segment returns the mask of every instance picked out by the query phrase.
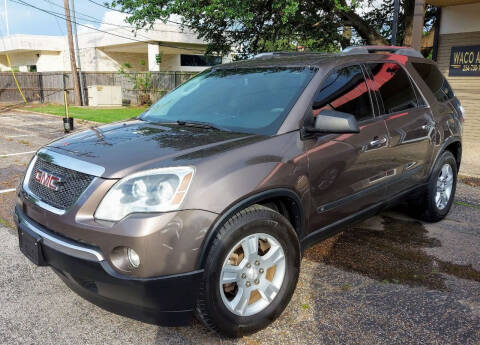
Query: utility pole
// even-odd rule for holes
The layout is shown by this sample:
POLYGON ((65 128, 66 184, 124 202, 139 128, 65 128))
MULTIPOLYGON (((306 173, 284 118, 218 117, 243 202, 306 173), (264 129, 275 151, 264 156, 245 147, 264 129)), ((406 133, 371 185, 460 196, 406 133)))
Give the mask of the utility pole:
POLYGON ((9 27, 8 15, 7 6, 7 0, 4 0, 4 17, 6 25, 6 31, 7 37, 10 36, 9 27))
POLYGON ((71 7, 73 19, 73 31, 75 44, 76 56, 76 61, 78 66, 78 70, 80 86, 81 105, 86 105, 84 90, 83 85, 84 87, 83 76, 81 70, 81 65, 79 47, 77 31, 76 15, 75 8, 74 0, 71 0, 71 7))
POLYGON ((394 10, 393 14, 392 33, 391 44, 392 46, 396 46, 397 33, 398 29, 398 25, 399 9, 399 0, 394 0, 394 10))
POLYGON ((69 0, 64 0, 64 7, 65 11, 66 21, 68 40, 70 60, 71 64, 71 68, 73 79, 73 83, 75 99, 75 105, 81 105, 80 103, 81 97, 80 92, 80 88, 77 70, 74 52, 74 46, 72 33, 72 29, 70 15, 69 0))

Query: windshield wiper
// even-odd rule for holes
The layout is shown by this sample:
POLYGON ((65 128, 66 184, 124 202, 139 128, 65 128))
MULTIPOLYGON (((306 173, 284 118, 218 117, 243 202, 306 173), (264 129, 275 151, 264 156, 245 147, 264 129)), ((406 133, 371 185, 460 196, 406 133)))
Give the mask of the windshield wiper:
POLYGON ((176 121, 178 125, 183 126, 188 126, 200 128, 212 129, 222 131, 226 131, 231 132, 231 130, 206 122, 197 121, 183 120, 180 120, 176 121))

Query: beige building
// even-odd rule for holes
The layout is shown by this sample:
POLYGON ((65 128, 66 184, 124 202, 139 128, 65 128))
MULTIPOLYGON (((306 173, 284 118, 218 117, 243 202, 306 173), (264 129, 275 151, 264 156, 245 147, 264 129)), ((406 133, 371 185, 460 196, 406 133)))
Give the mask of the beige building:
MULTIPOLYGON (((78 35, 81 66, 83 71, 118 71, 121 66, 127 63, 134 69, 138 71, 185 71, 196 72, 204 69, 211 65, 221 63, 222 57, 204 57, 206 42, 197 38, 195 34, 187 30, 182 31, 178 25, 169 22, 156 24, 153 29, 147 31, 141 30, 133 34, 130 29, 118 26, 101 28, 109 33, 99 32, 92 29, 78 35)), ((0 47, 0 71, 9 71, 6 54, 8 54, 14 69, 24 72, 33 72, 70 71, 70 65, 67 41, 66 36, 16 35, 3 38, 3 43, 0 47)))
MULTIPOLYGON (((465 109, 466 117, 465 121, 464 134, 465 150, 476 145, 480 138, 480 0, 425 0, 429 4, 441 7, 440 25, 437 29, 437 37, 433 54, 442 72, 447 78, 465 109)), ((417 0, 417 3, 424 2, 417 0)))
POLYGON ((437 61, 441 70, 450 82, 456 94, 465 109, 466 115, 464 134, 464 141, 474 143, 478 142, 480 138, 480 1, 466 0, 455 1, 441 0, 427 0, 431 5, 441 6, 441 16, 438 39, 436 50, 437 61))

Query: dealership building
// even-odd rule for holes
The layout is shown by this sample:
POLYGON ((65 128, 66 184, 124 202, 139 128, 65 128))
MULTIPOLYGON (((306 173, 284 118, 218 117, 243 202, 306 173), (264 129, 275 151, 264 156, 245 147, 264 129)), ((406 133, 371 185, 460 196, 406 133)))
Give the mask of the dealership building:
POLYGON ((464 147, 476 147, 480 138, 480 0, 426 0, 427 3, 441 8, 440 21, 436 34, 433 57, 437 62, 442 72, 447 78, 465 109, 466 117, 464 133, 464 147))

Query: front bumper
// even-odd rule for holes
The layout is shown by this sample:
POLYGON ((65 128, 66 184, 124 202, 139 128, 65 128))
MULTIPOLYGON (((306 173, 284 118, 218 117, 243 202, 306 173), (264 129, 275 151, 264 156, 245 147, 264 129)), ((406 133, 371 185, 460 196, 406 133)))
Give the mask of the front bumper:
POLYGON ((114 271, 98 249, 60 236, 50 231, 26 216, 23 212, 15 208, 15 219, 18 229, 35 233, 41 240, 43 262, 52 268, 69 287, 84 298, 109 311, 145 322, 168 326, 176 326, 188 324, 192 318, 200 284, 204 270, 152 278, 138 278, 122 275, 114 271))

